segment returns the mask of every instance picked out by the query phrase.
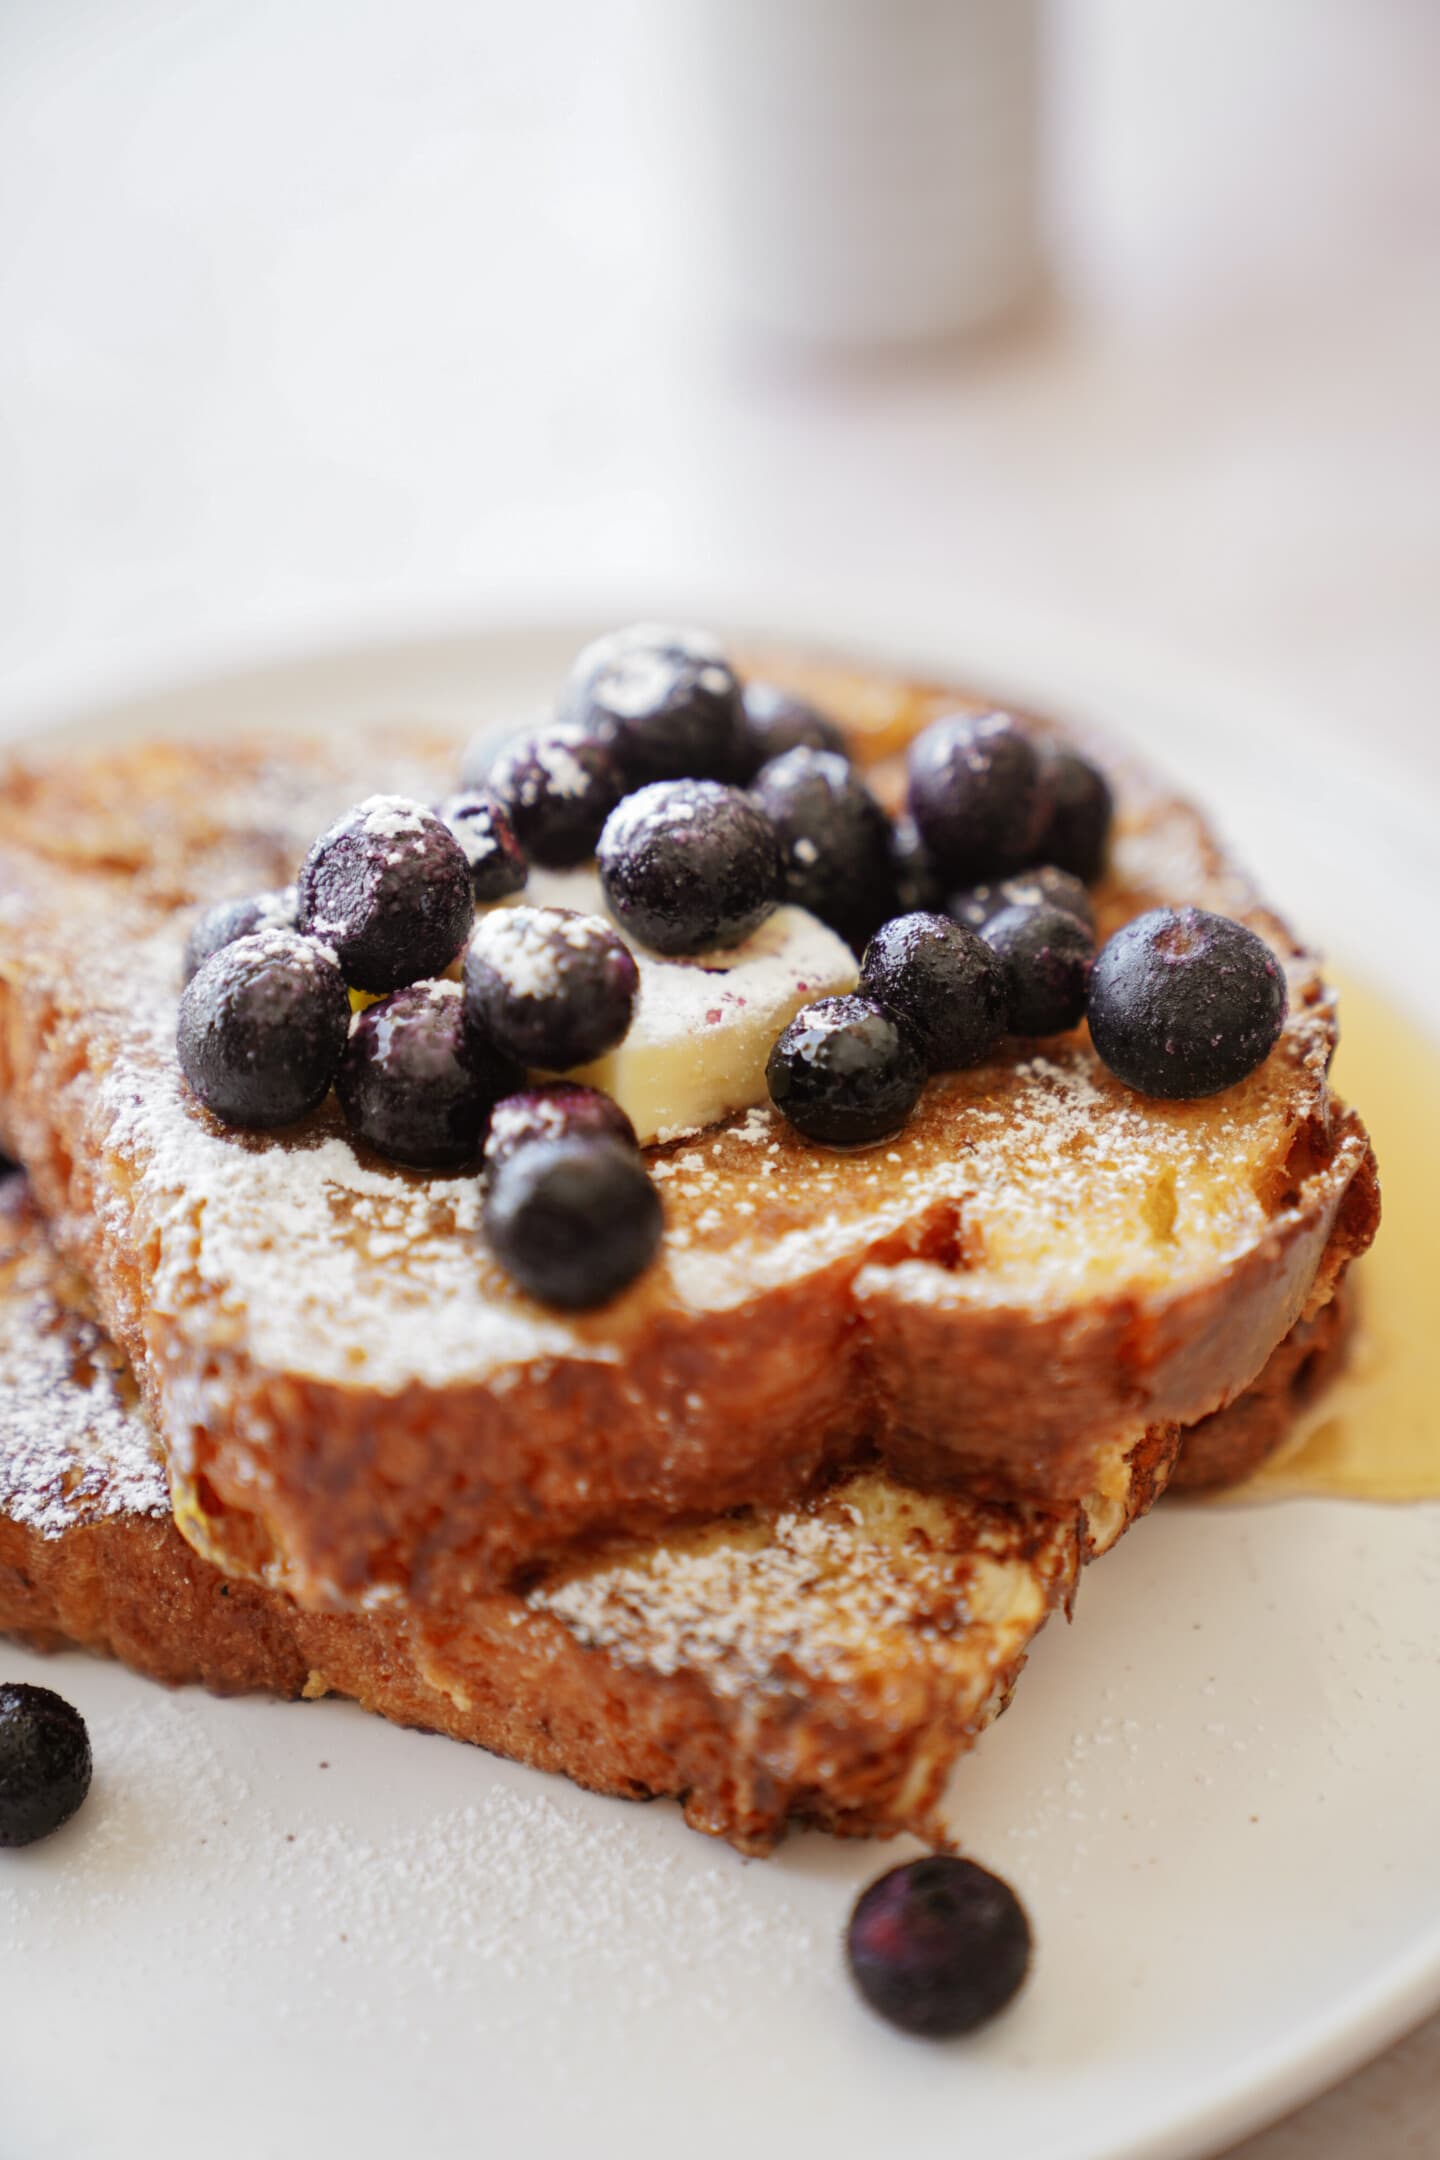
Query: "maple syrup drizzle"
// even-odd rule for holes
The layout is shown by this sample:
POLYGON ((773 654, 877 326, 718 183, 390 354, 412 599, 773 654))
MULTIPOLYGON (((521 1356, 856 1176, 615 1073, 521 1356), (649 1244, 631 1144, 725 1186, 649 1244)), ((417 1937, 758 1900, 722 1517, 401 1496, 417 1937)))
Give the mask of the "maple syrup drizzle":
POLYGON ((1341 1040, 1333 1075, 1338 1095, 1358 1108, 1373 1138, 1383 1194, 1383 1218, 1374 1248, 1353 1270, 1359 1297, 1359 1322, 1349 1360, 1340 1377, 1298 1420, 1288 1443, 1234 1495, 1240 1499, 1315 1495, 1395 1502, 1440 1498, 1440 1223, 1440 1044, 1371 989, 1341 980, 1341 1040))

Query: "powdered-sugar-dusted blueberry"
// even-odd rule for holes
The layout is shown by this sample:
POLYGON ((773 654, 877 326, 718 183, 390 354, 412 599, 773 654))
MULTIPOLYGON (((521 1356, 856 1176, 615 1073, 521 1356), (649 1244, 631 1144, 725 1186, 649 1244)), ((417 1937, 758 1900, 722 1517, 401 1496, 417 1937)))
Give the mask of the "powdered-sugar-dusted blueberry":
POLYGON ((578 726, 557 723, 505 743, 489 768, 489 785, 503 802, 526 855, 547 868, 568 868, 591 856, 604 822, 624 791, 621 769, 610 749, 578 726))
POLYGON ((351 1129, 384 1156, 411 1167, 457 1171, 476 1158, 492 1105, 519 1082, 518 1069, 466 1022, 460 984, 445 980, 407 985, 355 1016, 336 1076, 336 1094, 351 1129))
POLYGON ((297 880, 299 928, 333 948, 348 984, 376 995, 442 973, 461 949, 473 918, 471 870, 463 848, 441 819, 418 802, 399 796, 376 795, 353 808, 314 843, 297 880))
POLYGON ((1008 1001, 1004 965, 973 931, 936 913, 916 912, 892 918, 879 929, 866 948, 861 973, 860 990, 899 1015, 924 1054, 929 1071, 938 1072, 972 1066, 991 1054, 1006 1033, 1008 1001))
POLYGON ((1005 975, 1011 1033, 1039 1037, 1060 1033, 1078 1024, 1085 1011, 1086 991, 1094 955, 1094 938, 1084 923, 1068 909, 1045 904, 1008 906, 986 922, 980 934, 1002 962, 1005 975))
POLYGON ((742 720, 740 683, 717 641, 706 631, 643 622, 604 636, 585 648, 575 661, 562 701, 562 717, 614 751, 631 787, 669 778, 707 777, 731 780, 741 769, 742 720))
POLYGON ((821 999, 803 1009, 778 1037, 767 1066, 767 1082, 773 1104, 807 1137, 830 1146, 846 1147, 874 1143, 900 1130, 919 1096, 926 1076, 922 1054, 899 1017, 869 996, 850 994, 821 999))
POLYGON ((223 946, 202 964, 181 995, 176 1039, 179 1064, 199 1101, 225 1124, 264 1130, 293 1122, 317 1106, 327 1093, 346 1040, 351 1014, 345 979, 332 953, 312 939, 291 931, 265 930, 223 946))
POLYGON ((629 1117, 616 1101, 602 1090, 563 1081, 536 1084, 505 1097, 494 1106, 485 1139, 484 1158, 487 1171, 493 1172, 518 1149, 540 1141, 597 1136, 615 1140, 633 1148, 637 1146, 636 1133, 629 1117))
POLYGON ((187 983, 210 955, 239 938, 267 928, 295 929, 296 925, 297 895, 294 885, 214 905, 206 909, 194 923, 187 938, 182 965, 182 981, 187 983))
POLYGON ((1042 760, 1034 742, 1012 717, 1002 712, 948 715, 930 723, 911 744, 908 759, 908 805, 930 858, 949 890, 1014 873, 1034 860, 1048 805, 1042 785, 1042 760))
POLYGON ((1017 873, 996 883, 981 885, 950 895, 945 911, 954 919, 978 930, 1008 907, 1046 905, 1061 908, 1075 916, 1093 936, 1096 925, 1095 909, 1084 883, 1072 873, 1049 863, 1017 873))
POLYGON ((858 771, 842 754, 803 746, 792 748, 763 767, 753 783, 752 794, 773 825, 780 844, 786 900, 809 910, 838 931, 857 951, 897 906, 889 819, 858 771))
POLYGON ((466 950, 463 972, 467 1015, 472 1027, 520 1065, 563 1072, 600 1056, 622 1040, 630 1026, 640 979, 635 960, 615 930, 600 918, 561 908, 522 905, 494 910, 478 919, 466 950))
POLYGON ((473 895, 477 904, 490 904, 524 889, 528 874, 525 855, 506 810, 496 794, 486 787, 473 787, 451 797, 439 806, 437 814, 459 843, 469 865, 473 895))
POLYGON ((709 780, 680 780, 654 783, 625 798, 607 821, 596 852, 607 903, 622 926, 642 944, 665 955, 692 954, 740 943, 774 912, 781 892, 781 866, 775 830, 763 811, 743 791, 709 780))

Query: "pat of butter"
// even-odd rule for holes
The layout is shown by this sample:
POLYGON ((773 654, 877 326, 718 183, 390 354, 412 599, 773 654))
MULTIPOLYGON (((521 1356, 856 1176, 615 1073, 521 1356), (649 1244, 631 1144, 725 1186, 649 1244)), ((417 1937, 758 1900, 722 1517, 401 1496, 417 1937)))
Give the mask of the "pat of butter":
MULTIPOLYGON (((605 1090, 627 1111, 642 1145, 699 1129, 768 1100, 765 1068, 776 1037, 801 1008, 820 997, 854 989, 857 979, 856 958, 842 939, 805 910, 781 906, 744 944, 690 958, 661 957, 627 938, 639 969, 639 991, 631 1027, 617 1049, 567 1077, 605 1090)), ((566 907, 610 920, 597 872, 589 867, 567 872, 532 870, 520 903, 566 907)))

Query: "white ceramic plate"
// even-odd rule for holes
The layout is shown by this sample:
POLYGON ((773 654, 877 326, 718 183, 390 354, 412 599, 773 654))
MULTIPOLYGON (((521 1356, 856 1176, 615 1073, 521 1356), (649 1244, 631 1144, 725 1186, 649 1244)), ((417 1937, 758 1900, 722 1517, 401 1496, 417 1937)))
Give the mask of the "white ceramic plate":
MULTIPOLYGON (((1328 2084, 1440 2002, 1440 1848, 1434 1814, 1440 1675, 1435 1638, 1440 1512, 1308 1502, 1246 1509, 1161 1509, 1084 1581, 1076 1625, 1046 1634, 1010 1713, 956 1777, 952 1812, 969 1850, 1015 1880, 1037 1924, 1035 1977, 1011 2013, 977 2039, 939 2049, 901 2039, 862 2012, 840 1969, 839 1936, 854 1890, 899 1852, 802 1837, 769 1863, 749 1863, 686 1832, 674 1808, 606 1802, 448 1742, 397 1732, 336 1702, 287 1706, 168 1693, 82 1657, 4 1656, 5 1673, 58 1685, 90 1719, 98 1770, 87 1809, 49 1844, 0 1859, 0 2058, 7 2157, 246 2160, 269 2155, 513 2152, 709 2156, 824 2148, 833 2160, 966 2150, 994 2160, 1088 2160, 1207 2153, 1328 2084)), ((1278 899, 1350 953, 1368 953, 1440 1023, 1440 997, 1421 938, 1434 812, 1354 772, 1318 775, 1247 716, 1191 712, 1175 694, 988 657, 1019 688, 1104 708, 1209 794, 1278 899)), ((82 735, 385 714, 502 716, 543 698, 581 635, 552 629, 438 641, 262 671, 131 704, 83 723, 82 735)))

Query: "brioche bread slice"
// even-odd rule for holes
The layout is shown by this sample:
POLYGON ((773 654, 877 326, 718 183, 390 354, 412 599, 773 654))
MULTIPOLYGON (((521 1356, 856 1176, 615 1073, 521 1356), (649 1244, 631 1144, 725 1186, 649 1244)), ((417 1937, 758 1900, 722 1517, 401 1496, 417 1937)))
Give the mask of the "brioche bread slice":
MULTIPOLYGON (((1336 1011, 1318 967, 1221 854, 1199 816, 1125 758, 1101 751, 1120 801, 1112 868, 1096 896, 1105 931, 1149 904, 1195 902, 1250 921, 1284 960, 1292 1012, 1275 1052, 1245 1083, 1205 1102, 1158 1103, 1133 1094, 1098 1066, 1083 1028, 1050 1043, 1014 1043, 985 1067, 935 1080, 894 1145, 843 1158, 815 1149, 764 1107, 649 1155, 668 1219, 658 1264, 604 1311, 568 1317, 536 1305, 503 1276, 479 1239, 476 1180, 408 1175, 352 1148, 332 1104, 283 1136, 248 1137, 221 1130, 187 1098, 173 1052, 181 946, 197 905, 285 880, 328 817, 379 787, 436 797, 453 777, 458 746, 408 732, 400 750, 374 739, 140 745, 78 765, 64 758, 12 765, 0 794, 0 1139, 25 1161, 66 1255, 86 1270, 106 1325, 133 1364, 167 1451, 178 1520, 207 1556, 317 1607, 401 1597, 451 1612, 478 1591, 512 1583, 579 1540, 641 1534, 738 1506, 783 1507, 837 1469, 876 1459, 916 1486, 1090 1514, 1097 1542, 1117 1535, 1132 1508, 1128 1458, 1243 1392, 1296 1322, 1316 1312, 1375 1225, 1374 1168, 1364 1130, 1327 1093, 1336 1011)), ((887 787, 897 746, 926 719, 973 697, 767 659, 764 668, 825 703, 887 787)))
MULTIPOLYGON (((341 1693, 396 1722, 461 1737, 609 1794, 678 1797, 691 1823, 754 1853, 768 1850, 792 1819, 850 1833, 942 1835, 938 1804, 951 1767, 1008 1698, 1035 1635, 1056 1604, 1071 1598, 1089 1537, 1085 1520, 915 1493, 879 1471, 857 1471, 788 1510, 760 1510, 562 1565, 521 1594, 482 1593, 450 1619, 393 1602, 364 1613, 313 1613, 272 1588, 226 1578, 187 1545, 172 1521, 164 1464, 125 1363, 99 1329, 82 1282, 58 1257, 23 1178, 0 1185, 0 1627, 44 1649, 80 1644, 163 1681, 294 1697, 341 1693)), ((1244 1414, 1247 1444, 1282 1436, 1295 1392, 1295 1360, 1279 1352, 1256 1387, 1197 1440, 1197 1467, 1215 1473, 1215 1427, 1244 1414)), ((1168 1450, 1139 1449, 1129 1465, 1128 1511, 1145 1505, 1168 1467, 1168 1450)))

